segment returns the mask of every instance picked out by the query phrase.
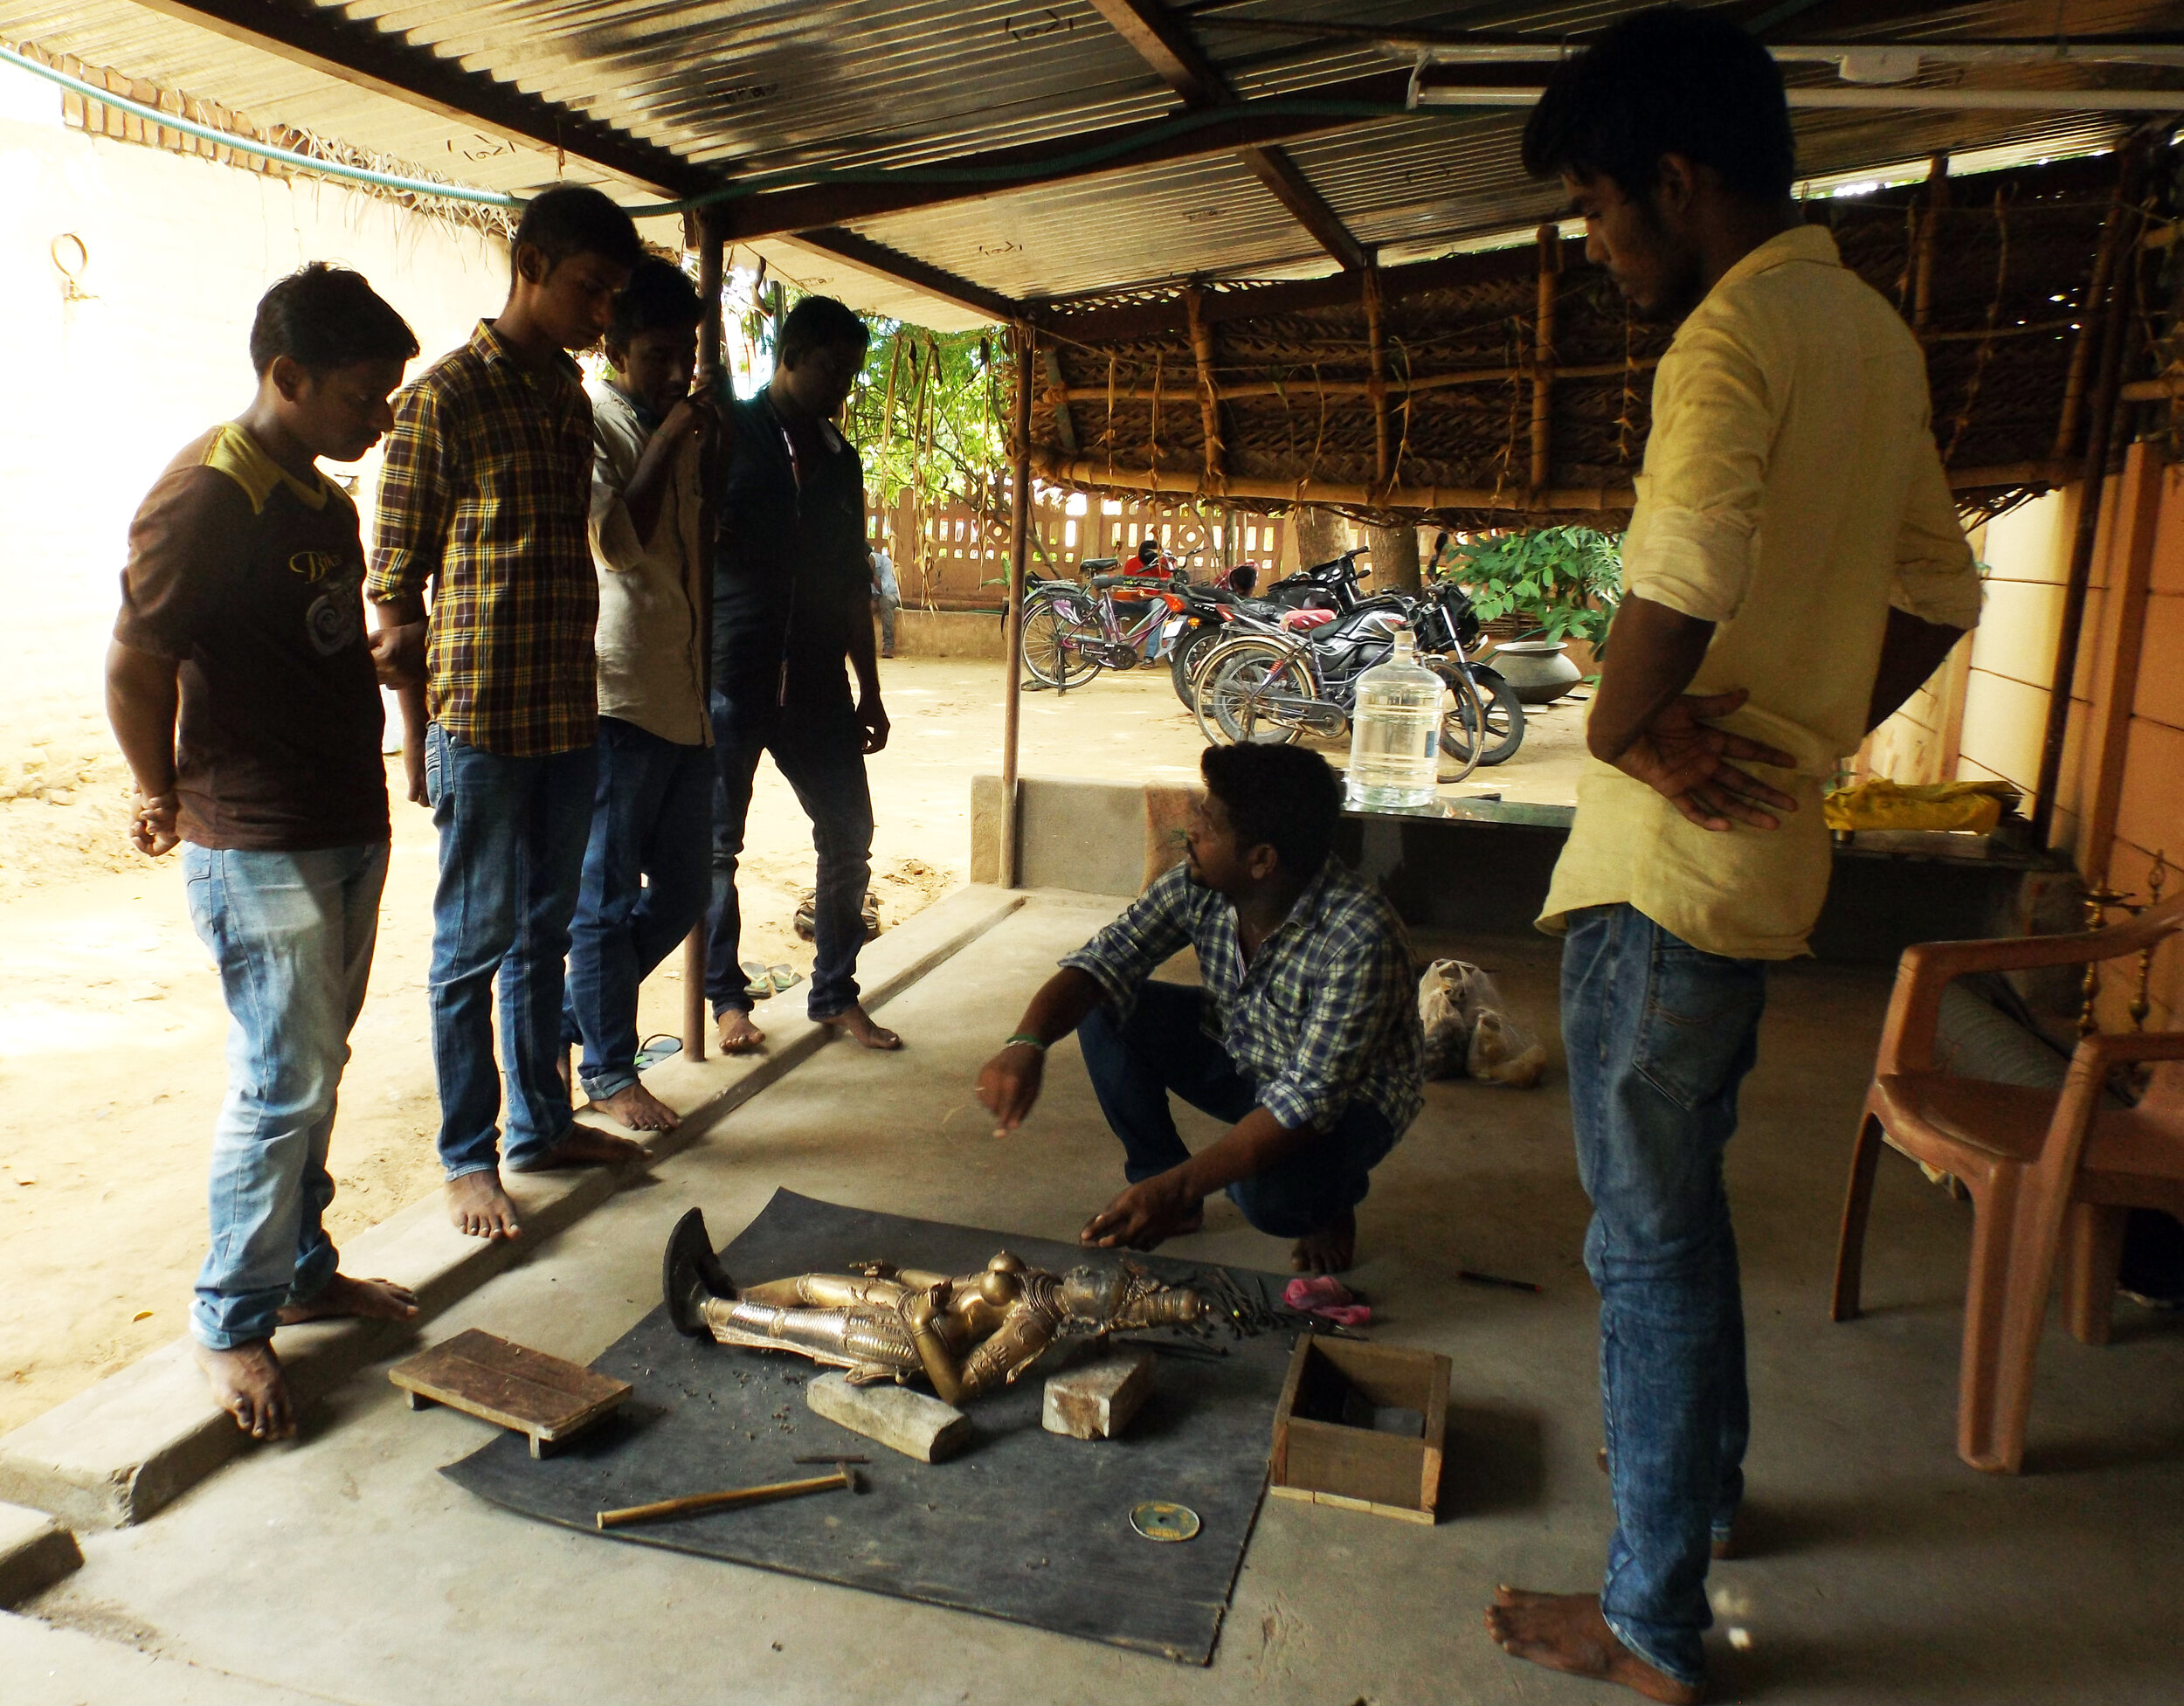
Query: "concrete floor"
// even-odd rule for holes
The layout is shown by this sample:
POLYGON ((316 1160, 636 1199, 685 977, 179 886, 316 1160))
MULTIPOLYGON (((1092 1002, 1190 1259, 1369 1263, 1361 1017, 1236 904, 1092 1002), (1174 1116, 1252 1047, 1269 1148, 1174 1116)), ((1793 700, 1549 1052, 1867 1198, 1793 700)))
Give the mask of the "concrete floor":
MULTIPOLYGON (((1354 1277, 1381 1312, 1378 1336, 1452 1357, 1451 1471, 1437 1527, 1268 1500, 1258 1521, 1213 1666, 1201 1670, 983 1619, 559 1530, 485 1507, 434 1473, 483 1440, 485 1426, 446 1411, 409 1413, 376 1369, 338 1392, 301 1441, 238 1462, 141 1529, 86 1536, 83 1571, 0 1624, 0 1695, 12 1706, 99 1701, 462 1706, 585 1701, 1299 1703, 1317 1705, 1601 1698, 1596 1689, 1515 1664, 1486 1641, 1478 1613, 1496 1581, 1572 1589, 1593 1584, 1610 1520, 1598 1445, 1593 1299, 1578 1259, 1586 1208, 1575 1182, 1559 1065, 1534 1094, 1441 1083, 1361 1212, 1365 1261, 1354 1277), (1538 1297, 1457 1285, 1460 1266, 1541 1281, 1538 1297)), ((2091 1350, 2049 1332, 2025 1477, 1998 1480, 1964 1469, 1951 1452, 1955 1357, 1968 1214, 1897 1159, 1883 1169, 1867 1274, 1872 1315, 1849 1327, 1826 1322, 1827 1281, 1848 1142, 1886 997, 1884 977, 1807 964, 1780 975, 1731 1168, 1744 1254, 1755 1405, 1749 1559, 1715 1568, 1717 1697, 1806 1702, 2176 1702, 2184 1693, 2178 1538, 2184 1523, 2184 1322, 2121 1306, 2116 1344, 2091 1350)), ((1071 1046, 1056 1049, 1041 1114, 1013 1143, 992 1141, 970 1095, 971 1074, 1055 958, 1111 913, 1113 902, 1047 896, 888 1006, 911 1046, 894 1060, 831 1046, 717 1129, 430 1326, 433 1338, 473 1324, 576 1359, 591 1358, 653 1304, 661 1238, 692 1203, 727 1237, 778 1186, 901 1212, 1067 1238, 1118 1185, 1118 1166, 1071 1046)), ((1553 948, 1530 938, 1470 943, 1524 1018, 1552 1031, 1553 948)), ((1219 1203, 1181 1254, 1277 1267, 1283 1251, 1219 1203)))

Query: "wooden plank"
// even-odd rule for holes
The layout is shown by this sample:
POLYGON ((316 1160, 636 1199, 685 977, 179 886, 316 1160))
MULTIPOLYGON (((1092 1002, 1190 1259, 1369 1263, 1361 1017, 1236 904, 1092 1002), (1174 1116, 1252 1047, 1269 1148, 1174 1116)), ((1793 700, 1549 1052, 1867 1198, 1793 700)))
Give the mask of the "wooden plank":
POLYGON ((567 1438, 617 1407, 631 1395, 632 1386, 563 1359, 522 1347, 473 1328, 390 1368, 390 1381, 413 1396, 452 1407, 530 1436, 536 1447, 567 1438))

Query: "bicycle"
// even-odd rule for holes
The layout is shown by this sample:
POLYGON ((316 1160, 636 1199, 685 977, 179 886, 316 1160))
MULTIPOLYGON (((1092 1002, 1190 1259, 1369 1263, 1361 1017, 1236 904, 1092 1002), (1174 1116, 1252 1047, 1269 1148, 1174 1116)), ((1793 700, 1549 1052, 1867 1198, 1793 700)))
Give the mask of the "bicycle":
POLYGON ((1022 633, 1025 665, 1036 680, 1063 691, 1103 669, 1127 670, 1158 658, 1161 629, 1185 604, 1163 578, 1095 574, 1083 584, 1047 580, 1026 591, 1022 633), (1148 591, 1144 615, 1125 624, 1112 596, 1117 588, 1137 588, 1148 591))

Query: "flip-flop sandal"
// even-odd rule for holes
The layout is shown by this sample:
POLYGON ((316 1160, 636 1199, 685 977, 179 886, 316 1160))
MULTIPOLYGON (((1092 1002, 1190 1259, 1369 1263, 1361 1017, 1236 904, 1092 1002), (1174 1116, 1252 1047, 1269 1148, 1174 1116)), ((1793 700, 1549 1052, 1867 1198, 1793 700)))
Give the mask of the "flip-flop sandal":
POLYGON ((816 931, 815 918, 815 897, 808 896, 800 901, 792 916, 792 927, 798 938, 808 941, 815 941, 816 931))
POLYGON ((769 998, 776 989, 765 963, 754 960, 741 962, 739 968, 746 977, 745 993, 754 1000, 769 998))
POLYGON ((681 1038, 663 1033, 646 1039, 641 1045, 634 1059, 634 1066, 640 1071, 681 1052, 682 1045, 681 1038))
POLYGON ((860 920, 867 943, 874 939, 882 932, 878 899, 871 891, 867 891, 860 912, 860 920))
POLYGON ((769 968, 769 988, 775 992, 785 991, 803 980, 803 975, 790 965, 781 964, 769 968))

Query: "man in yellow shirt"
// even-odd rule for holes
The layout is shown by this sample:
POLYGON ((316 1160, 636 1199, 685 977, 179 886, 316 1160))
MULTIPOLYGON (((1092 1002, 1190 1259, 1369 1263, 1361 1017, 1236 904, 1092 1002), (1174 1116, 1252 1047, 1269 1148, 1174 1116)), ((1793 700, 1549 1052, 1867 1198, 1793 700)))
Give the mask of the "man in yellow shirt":
POLYGON ((1763 46, 1719 17, 1668 8, 1625 18, 1557 73, 1524 133, 1526 167, 1564 178, 1588 246, 1640 316, 1679 326, 1655 381, 1653 423, 1624 553, 1624 588, 1590 718, 1576 819, 1540 922, 1565 934, 1561 1002, 1580 1177, 1594 1207, 1585 1256, 1601 1297, 1603 1412, 1618 1524, 1598 1595, 1500 1591, 1487 1627, 1510 1654, 1670 1702, 1697 1701, 1704 1687, 1708 1559, 1728 1553, 1749 1426, 1738 1262, 1721 1164, 1741 1080, 1753 1064, 1767 962, 1800 956, 1826 894, 1830 853, 1819 798, 1839 759, 1917 687, 1979 615, 1979 584, 1933 442, 1923 354, 1896 310, 1844 267, 1826 230, 1804 224, 1790 196, 1795 151, 1780 75, 1763 46))

